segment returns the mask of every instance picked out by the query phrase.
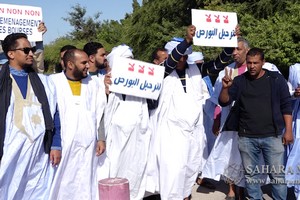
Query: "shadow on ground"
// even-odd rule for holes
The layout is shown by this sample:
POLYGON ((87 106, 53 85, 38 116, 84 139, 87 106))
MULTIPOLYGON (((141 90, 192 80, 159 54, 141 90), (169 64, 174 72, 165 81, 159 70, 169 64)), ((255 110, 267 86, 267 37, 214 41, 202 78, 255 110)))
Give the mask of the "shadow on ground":
MULTIPOLYGON (((217 187, 215 188, 217 189, 209 189, 202 186, 195 185, 196 189, 192 195, 192 199, 195 200, 206 200, 210 199, 217 200, 223 200, 228 192, 228 183, 227 185, 224 181, 220 181, 208 180, 217 187)), ((262 186, 263 196, 264 200, 272 200, 271 188, 271 184, 262 186)), ((293 188, 288 188, 288 194, 286 200, 296 200, 293 188)), ((142 200, 161 200, 161 199, 159 195, 154 195, 146 197, 142 200)), ((236 192, 236 199, 238 199, 238 189, 236 192)), ((248 198, 244 198, 245 200, 248 198)))

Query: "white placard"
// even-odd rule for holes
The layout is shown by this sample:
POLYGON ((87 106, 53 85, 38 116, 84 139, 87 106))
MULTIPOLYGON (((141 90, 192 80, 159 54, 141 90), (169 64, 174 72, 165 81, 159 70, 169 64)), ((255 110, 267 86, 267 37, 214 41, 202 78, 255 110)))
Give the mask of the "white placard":
POLYGON ((38 31, 38 27, 40 23, 41 21, 42 23, 42 9, 39 7, 26 6, 7 4, 0 4, 0 40, 4 40, 4 38, 8 35, 12 33, 24 33, 28 36, 28 40, 31 41, 42 41, 42 33, 38 31))
POLYGON ((144 98, 157 100, 162 87, 162 82, 163 82, 165 67, 157 65, 136 60, 127 58, 119 57, 114 57, 113 64, 111 73, 112 79, 112 84, 110 87, 110 91, 144 98))
POLYGON ((216 11, 202 10, 192 9, 192 24, 196 26, 196 32, 195 36, 193 40, 194 45, 204 46, 227 47, 237 47, 237 38, 235 35, 235 28, 238 23, 237 20, 237 14, 232 12, 222 12, 216 11))

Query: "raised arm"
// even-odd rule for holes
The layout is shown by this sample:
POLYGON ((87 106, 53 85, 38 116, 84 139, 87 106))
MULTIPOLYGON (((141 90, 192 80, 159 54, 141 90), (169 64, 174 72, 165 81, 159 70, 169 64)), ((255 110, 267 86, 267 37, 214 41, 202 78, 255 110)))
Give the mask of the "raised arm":
MULTIPOLYGON (((218 56, 215 60, 210 60, 212 61, 197 64, 198 67, 202 75, 202 77, 209 75, 217 76, 221 70, 222 70, 231 62, 232 54, 234 50, 234 48, 232 47, 227 47, 223 49, 223 50, 218 56)), ((235 34, 238 38, 241 34, 241 33, 239 25, 238 24, 235 28, 235 34)))
POLYGON ((232 86, 233 80, 231 79, 232 73, 231 69, 228 75, 228 71, 226 67, 225 70, 225 75, 222 79, 222 87, 219 97, 219 102, 221 106, 228 105, 230 98, 229 93, 228 91, 231 86, 232 86))
MULTIPOLYGON (((34 70, 38 73, 43 73, 44 71, 44 50, 43 41, 39 41, 37 42, 36 43, 36 47, 37 51, 34 54, 34 61, 33 66, 34 70)), ((42 32, 43 36, 47 31, 47 29, 44 23, 45 22, 41 22, 38 27, 38 31, 41 32, 42 32)))
POLYGON ((186 49, 190 47, 193 41, 193 38, 195 34, 196 28, 194 25, 189 25, 191 26, 188 26, 185 39, 174 48, 171 53, 165 61, 164 63, 165 69, 165 77, 169 75, 176 67, 176 66, 180 59, 184 54, 186 50, 186 49))

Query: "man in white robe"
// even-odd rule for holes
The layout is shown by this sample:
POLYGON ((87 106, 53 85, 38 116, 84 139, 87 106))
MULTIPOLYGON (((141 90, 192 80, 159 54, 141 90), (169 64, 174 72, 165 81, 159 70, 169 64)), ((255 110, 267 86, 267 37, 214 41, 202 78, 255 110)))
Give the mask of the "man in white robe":
POLYGON ((34 48, 32 48, 25 34, 21 33, 14 33, 7 36, 2 43, 3 49, 9 61, 2 66, 0 73, 0 96, 1 100, 0 117, 1 154, 0 157, 0 199, 11 200, 43 200, 48 199, 51 185, 54 173, 54 167, 59 164, 60 154, 60 150, 50 150, 52 143, 53 129, 59 128, 53 122, 54 115, 56 110, 56 96, 54 87, 47 77, 41 74, 37 75, 32 68, 34 48), (50 160, 48 155, 50 151, 50 160), (51 161, 54 166, 51 166, 51 161))
POLYGON ((293 97, 293 128, 294 140, 294 144, 288 146, 288 158, 286 166, 286 176, 287 186, 290 187, 294 187, 294 192, 297 199, 298 200, 300 200, 300 181, 299 168, 300 164, 299 160, 300 144, 300 92, 300 63, 297 63, 289 67, 289 76, 288 81, 291 91, 290 89, 291 94, 293 97))
POLYGON ((211 64, 205 63, 188 65, 186 62, 187 56, 191 51, 190 45, 192 44, 193 35, 195 34, 195 26, 189 26, 187 30, 187 37, 183 40, 179 40, 168 42, 165 47, 168 51, 169 55, 168 59, 176 61, 175 66, 166 65, 165 77, 157 108, 151 112, 150 119, 150 125, 152 133, 151 144, 151 156, 149 160, 147 172, 147 191, 152 192, 157 191, 161 194, 161 199, 168 199, 177 200, 188 199, 191 194, 192 187, 197 177, 198 173, 204 165, 207 156, 206 143, 206 138, 203 125, 203 116, 204 92, 207 88, 202 79, 201 73, 207 74, 210 70, 217 73, 225 67, 228 60, 223 60, 225 54, 232 55, 224 51, 222 55, 218 57, 219 60, 211 62, 211 64))
MULTIPOLYGON (((130 95, 125 95, 118 93, 111 92, 108 97, 108 102, 104 117, 105 127, 107 138, 106 142, 107 146, 107 158, 109 162, 109 177, 112 178, 119 177, 128 179, 130 190, 130 200, 144 198, 146 180, 145 177, 145 171, 147 162, 150 138, 150 133, 148 129, 149 116, 146 98, 135 97, 130 95)), ((126 45, 121 45, 112 49, 111 53, 107 57, 110 66, 113 67, 113 61, 115 56, 130 58, 134 58, 131 49, 126 45)), ((106 80, 110 78, 110 74, 106 74, 106 80)))
MULTIPOLYGON (((89 58, 89 67, 88 71, 91 78, 97 82, 99 89, 97 89, 101 92, 105 92, 104 78, 104 74, 105 74, 107 69, 105 64, 106 62, 107 64, 106 53, 105 49, 101 43, 97 42, 89 42, 84 45, 83 50, 85 51, 89 58)), ((97 168, 97 180, 99 180, 104 179, 109 177, 109 173, 108 166, 104 166, 108 164, 109 163, 105 162, 106 157, 106 153, 105 149, 106 149, 104 125, 104 116, 103 116, 100 123, 100 128, 98 138, 98 145, 99 150, 97 154, 99 157, 97 163, 98 163, 97 168)))
MULTIPOLYGON (((202 78, 198 67, 194 64, 185 69, 186 61, 187 56, 182 56, 175 69, 182 69, 185 74, 185 88, 181 81, 182 77, 179 78, 178 71, 175 70, 165 78, 159 100, 158 107, 151 114, 151 123, 153 131, 155 135, 153 144, 156 146, 155 151, 159 168, 158 171, 158 186, 161 199, 167 199, 180 200, 188 198, 191 193, 192 186, 195 182, 201 163, 206 156, 203 155, 206 141, 203 124, 203 103, 204 97, 202 92, 205 87, 202 83, 202 78)), ((192 26, 187 32, 186 42, 190 44, 195 30, 192 26)), ((171 43, 167 43, 165 47, 170 53, 176 45, 171 49, 171 43)))
POLYGON ((97 136, 100 124, 100 120, 103 114, 106 103, 106 97, 104 91, 100 91, 98 85, 88 74, 88 56, 84 51, 77 49, 73 49, 67 51, 64 55, 63 60, 66 68, 65 72, 55 74, 51 76, 55 85, 57 92, 58 109, 60 113, 61 122, 62 152, 62 159, 55 176, 50 195, 50 200, 63 200, 67 199, 78 200, 93 200, 97 199, 97 185, 96 172, 97 162, 96 152, 100 150, 97 146, 97 136))
POLYGON ((187 30, 187 35, 185 40, 168 42, 165 47, 168 51, 169 55, 168 59, 172 59, 177 62, 174 67, 166 66, 165 77, 157 108, 151 112, 150 119, 150 125, 152 133, 151 144, 151 156, 148 163, 147 190, 151 192, 157 191, 161 194, 161 199, 186 199, 190 196, 193 184, 194 184, 200 168, 204 164, 206 155, 206 139, 203 124, 203 115, 204 89, 200 70, 203 65, 192 64, 187 67, 186 59, 191 50, 190 46, 192 42, 195 31, 195 26, 189 26, 187 30), (179 53, 183 48, 183 44, 188 45, 184 49, 183 53, 179 53))
MULTIPOLYGON (((231 106, 223 107, 221 113, 217 113, 220 108, 218 104, 218 99, 222 86, 222 79, 225 73, 224 69, 219 75, 216 81, 215 86, 215 90, 212 96, 209 100, 216 106, 216 114, 214 125, 214 133, 218 136, 215 143, 212 151, 203 170, 202 176, 205 177, 217 180, 220 180, 222 174, 226 180, 229 180, 229 190, 226 198, 234 198, 235 194, 234 184, 242 186, 244 185, 243 181, 243 170, 241 158, 238 150, 237 141, 238 137, 237 132, 231 131, 222 132, 218 135, 218 132, 221 130, 229 112, 231 106)), ((250 47, 247 41, 242 38, 238 38, 238 45, 233 52, 233 57, 235 61, 228 66, 226 70, 232 71, 232 79, 236 76, 241 74, 246 71, 246 55, 250 47)))

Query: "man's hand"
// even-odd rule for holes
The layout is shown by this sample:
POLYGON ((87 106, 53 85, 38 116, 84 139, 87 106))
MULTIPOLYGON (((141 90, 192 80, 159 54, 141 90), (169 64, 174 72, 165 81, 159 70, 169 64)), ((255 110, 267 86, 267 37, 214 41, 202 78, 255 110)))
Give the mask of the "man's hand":
POLYGON ((238 37, 242 36, 241 35, 240 26, 237 24, 235 28, 235 35, 238 37))
POLYGON ((61 151, 59 150, 51 150, 50 153, 50 161, 52 165, 52 166, 56 166, 60 163, 61 157, 61 151))
POLYGON ((228 68, 225 68, 225 75, 222 79, 222 85, 224 89, 227 88, 228 88, 232 85, 233 81, 231 77, 232 77, 232 70, 229 69, 230 71, 228 75, 228 68))
POLYGON ((40 22, 39 26, 38 27, 38 31, 41 32, 42 32, 42 34, 46 33, 47 31, 47 27, 46 27, 44 22, 40 22))
POLYGON ((283 135, 282 142, 284 145, 288 145, 293 143, 293 136, 292 131, 285 131, 283 135))
POLYGON ((295 88, 294 96, 298 98, 300 97, 300 87, 298 86, 299 87, 295 88))
POLYGON ((282 142, 284 145, 288 145, 293 143, 293 139, 292 126, 292 115, 290 114, 284 114, 283 117, 285 124, 285 131, 282 138, 282 142))
POLYGON ((99 141, 97 142, 96 151, 96 155, 99 156, 103 153, 104 153, 104 152, 106 148, 106 146, 105 141, 99 141))
POLYGON ((195 37, 196 27, 193 25, 189 25, 191 26, 188 26, 186 34, 186 39, 188 43, 191 43, 193 40, 194 35, 195 37))
POLYGON ((112 83, 111 78, 111 74, 109 69, 109 72, 107 74, 106 73, 104 78, 105 92, 108 96, 110 92, 109 90, 109 87, 112 83))
POLYGON ((214 119, 213 126, 212 127, 212 131, 215 136, 218 136, 220 132, 220 127, 221 123, 220 119, 221 115, 219 115, 215 118, 217 119, 214 119))

